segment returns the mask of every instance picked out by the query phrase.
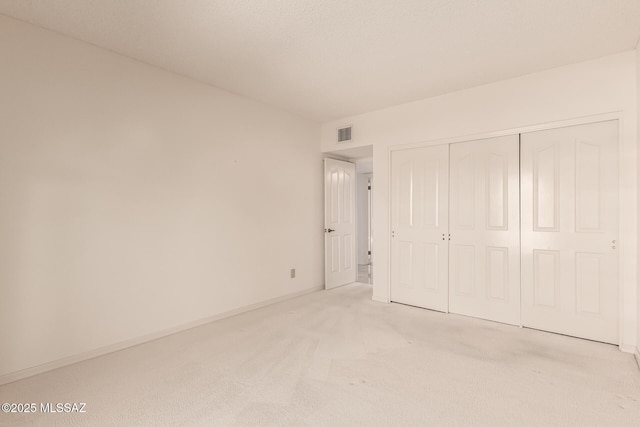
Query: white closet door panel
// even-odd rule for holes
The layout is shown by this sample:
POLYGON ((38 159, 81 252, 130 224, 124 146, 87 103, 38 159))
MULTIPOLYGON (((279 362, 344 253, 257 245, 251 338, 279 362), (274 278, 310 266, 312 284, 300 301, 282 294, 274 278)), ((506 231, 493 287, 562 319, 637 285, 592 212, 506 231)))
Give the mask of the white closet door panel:
POLYGON ((450 150, 451 185, 450 218, 450 256, 449 271, 450 283, 449 306, 451 312, 512 324, 520 324, 520 255, 519 230, 519 135, 502 137, 452 144, 450 150))
POLYGON ((618 343, 618 256, 615 248, 618 231, 618 121, 611 121, 523 134, 521 142, 522 160, 522 319, 525 326, 611 343, 618 343))
POLYGON ((447 266, 448 262, 446 234, 448 233, 448 145, 430 147, 395 151, 391 154, 391 222, 392 226, 391 259, 391 301, 398 302, 441 311, 448 311, 448 281, 447 266))

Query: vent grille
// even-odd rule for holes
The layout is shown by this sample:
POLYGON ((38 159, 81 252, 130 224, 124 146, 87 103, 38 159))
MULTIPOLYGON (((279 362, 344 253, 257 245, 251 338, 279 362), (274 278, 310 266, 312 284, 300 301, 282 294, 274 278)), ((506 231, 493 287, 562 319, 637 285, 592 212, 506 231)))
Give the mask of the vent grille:
POLYGON ((352 128, 350 126, 348 127, 338 129, 338 143, 342 143, 351 141, 352 128))

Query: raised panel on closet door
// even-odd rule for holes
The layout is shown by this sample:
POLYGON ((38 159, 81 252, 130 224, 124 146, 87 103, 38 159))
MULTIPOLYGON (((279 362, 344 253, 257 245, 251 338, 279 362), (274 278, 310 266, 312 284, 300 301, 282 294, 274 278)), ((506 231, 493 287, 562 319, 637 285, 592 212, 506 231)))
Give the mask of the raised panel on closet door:
POLYGON ((519 135, 507 136, 452 144, 450 148, 450 256, 449 269, 450 285, 449 302, 450 312, 512 324, 520 324, 520 265, 519 224, 519 135))
POLYGON ((618 238, 618 121, 609 121, 523 134, 521 142, 522 204, 522 319, 525 326, 611 343, 618 343, 618 257, 615 243, 618 238))
POLYGON ((391 223, 392 227, 391 250, 391 301, 447 312, 448 307, 447 248, 446 234, 448 230, 448 145, 430 147, 393 151, 391 155, 391 223))

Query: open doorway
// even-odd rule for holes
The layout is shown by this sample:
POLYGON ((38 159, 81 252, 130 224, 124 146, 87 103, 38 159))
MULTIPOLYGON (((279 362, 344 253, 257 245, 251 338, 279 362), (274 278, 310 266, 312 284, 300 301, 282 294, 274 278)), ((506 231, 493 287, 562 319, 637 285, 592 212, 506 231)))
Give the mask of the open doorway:
POLYGON ((357 233, 357 259, 358 267, 357 282, 364 283, 372 284, 372 227, 372 200, 373 178, 373 158, 356 159, 356 179, 357 233))

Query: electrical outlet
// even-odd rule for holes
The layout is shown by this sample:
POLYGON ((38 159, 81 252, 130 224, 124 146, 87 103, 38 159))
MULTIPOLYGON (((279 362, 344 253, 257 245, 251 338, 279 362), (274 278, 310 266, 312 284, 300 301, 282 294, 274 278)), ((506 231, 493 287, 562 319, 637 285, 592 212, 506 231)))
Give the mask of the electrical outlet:
POLYGON ((296 276, 296 269, 294 268, 290 270, 290 278, 295 278, 296 276))

